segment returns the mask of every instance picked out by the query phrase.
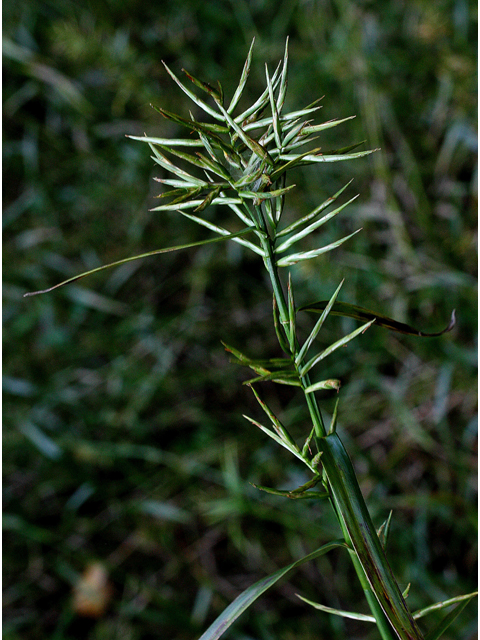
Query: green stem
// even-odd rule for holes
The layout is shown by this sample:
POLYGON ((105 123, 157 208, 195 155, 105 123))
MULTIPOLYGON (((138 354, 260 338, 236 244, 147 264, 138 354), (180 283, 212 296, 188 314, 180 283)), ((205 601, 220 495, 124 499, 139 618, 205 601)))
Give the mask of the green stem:
MULTIPOLYGON (((421 639, 421 634, 406 606, 372 524, 370 517, 351 464, 348 469, 350 486, 346 496, 342 489, 337 460, 331 454, 333 450, 324 444, 328 440, 324 423, 314 395, 304 393, 315 430, 315 438, 318 447, 326 456, 324 467, 332 492, 335 511, 345 539, 351 548, 350 554, 354 567, 383 640, 393 640, 392 627, 398 637, 404 640, 421 639), (361 521, 352 522, 352 513, 354 518, 361 514, 361 521), (342 496, 343 502, 339 500, 338 496, 342 496)), ((264 262, 271 281, 279 312, 280 320, 289 341, 294 347, 293 360, 297 354, 299 347, 295 336, 290 336, 290 327, 288 306, 275 262, 274 241, 268 236, 261 241, 265 254, 264 262)), ((308 375, 301 378, 303 390, 311 384, 308 375)), ((267 228, 261 211, 259 217, 267 228)), ((341 454, 345 451, 340 442, 341 454)), ((335 441, 341 442, 335 433, 335 441)))

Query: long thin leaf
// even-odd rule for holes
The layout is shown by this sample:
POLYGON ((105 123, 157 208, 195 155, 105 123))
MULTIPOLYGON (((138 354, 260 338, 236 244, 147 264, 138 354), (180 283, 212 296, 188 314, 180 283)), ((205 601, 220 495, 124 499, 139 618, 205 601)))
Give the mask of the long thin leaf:
POLYGON ((291 445, 283 438, 273 431, 267 428, 263 425, 255 420, 251 418, 244 414, 243 417, 253 424, 259 428, 280 445, 294 455, 304 463, 314 474, 316 470, 312 464, 305 458, 302 455, 297 448, 295 448, 291 445))
POLYGON ((136 140, 153 144, 169 147, 175 146, 198 147, 202 147, 202 143, 200 140, 192 139, 176 139, 162 138, 150 137, 144 136, 144 137, 129 135, 127 133, 126 137, 136 140))
MULTIPOLYGON (((437 337, 452 330, 456 322, 455 310, 452 311, 450 322, 443 330, 431 333, 423 332, 410 326, 383 315, 356 305, 342 302, 335 302, 330 312, 331 315, 350 317, 358 320, 365 321, 376 320, 375 324, 393 331, 408 335, 412 335, 422 337, 437 337)), ((306 311, 316 313, 322 313, 329 301, 321 301, 311 304, 302 306, 296 311, 306 311)))
POLYGON ((333 343, 323 351, 305 364, 300 371, 301 377, 305 376, 312 367, 339 348, 344 346, 358 335, 368 329, 375 321, 374 319, 358 328, 354 331, 333 343))
POLYGON ((107 264, 79 274, 57 284, 49 288, 32 292, 24 293, 23 298, 50 292, 58 288, 100 271, 114 267, 122 264, 156 255, 213 243, 229 239, 233 239, 252 231, 252 229, 248 228, 229 235, 220 237, 173 247, 161 249, 130 257, 107 264))
MULTIPOLYGON (((198 199, 176 205, 174 204, 167 204, 152 208, 150 211, 181 211, 189 209, 194 209, 201 205, 204 201, 204 199, 198 199)), ((209 204, 220 204, 224 205, 237 204, 242 204, 242 200, 238 198, 222 197, 218 197, 213 199, 213 201, 209 204)))
MULTIPOLYGON (((205 227, 211 230, 220 235, 227 237, 231 236, 231 233, 226 229, 213 224, 204 219, 182 211, 179 212, 184 216, 200 225, 205 227)), ((247 240, 240 238, 233 238, 233 242, 234 241, 246 247, 253 251, 257 254, 263 257, 265 255, 262 249, 253 243, 247 240)))
POLYGON ((167 72, 170 76, 187 96, 201 108, 215 119, 223 122, 224 120, 220 114, 219 114, 191 91, 186 87, 168 67, 162 59, 162 64, 163 64, 167 72))
POLYGON ((315 250, 295 254, 291 254, 277 261, 277 266, 282 267, 289 266, 301 261, 315 258, 327 252, 339 247, 342 244, 350 239, 359 232, 362 230, 358 229, 357 231, 330 244, 315 250))
POLYGON ((309 235, 339 213, 356 199, 358 194, 336 209, 327 214, 320 219, 306 227, 292 236, 276 248, 276 252, 277 254, 281 253, 287 249, 293 244, 299 240, 309 235))
POLYGON ((319 557, 336 548, 342 547, 348 548, 344 541, 337 540, 324 545, 319 549, 269 576, 260 580, 246 590, 234 600, 205 632, 199 640, 217 640, 250 605, 261 595, 292 570, 311 560, 319 557))
POLYGON ((276 371, 272 372, 267 372, 257 377, 244 382, 245 385, 252 384, 259 382, 268 381, 272 381, 277 383, 286 385, 291 386, 301 387, 302 385, 298 378, 298 374, 296 372, 288 371, 276 371))
POLYGON ((333 203, 345 190, 349 186, 353 180, 352 178, 348 183, 332 196, 318 206, 306 216, 296 221, 287 227, 277 233, 276 237, 279 238, 283 236, 292 233, 296 229, 306 223, 316 218, 322 211, 333 203))
POLYGON ((274 163, 272 159, 269 155, 266 149, 261 146, 258 142, 246 134, 240 126, 231 117, 223 107, 221 104, 217 103, 218 108, 222 113, 226 121, 234 130, 246 146, 256 155, 266 161, 269 165, 274 166, 274 163))
POLYGON ((279 114, 281 113, 284 103, 287 89, 288 81, 288 52, 289 38, 287 35, 285 46, 284 56, 282 68, 282 76, 281 74, 279 93, 277 101, 276 108, 279 114))
MULTIPOLYGON (((254 115, 263 110, 269 99, 268 96, 268 88, 266 88, 257 101, 246 110, 234 118, 237 124, 246 123, 246 120, 253 119, 254 115)), ((281 66, 281 62, 279 62, 271 80, 273 85, 275 89, 279 81, 279 75, 281 66)))
POLYGON ((452 605, 458 603, 468 600, 467 605, 470 600, 478 595, 478 591, 476 591, 471 593, 459 596, 443 601, 436 603, 425 608, 417 611, 413 613, 413 618, 418 619, 427 615, 432 612, 437 611, 452 605))
MULTIPOLYGON (((302 164, 308 164, 322 162, 335 162, 355 159, 366 156, 379 150, 377 147, 376 149, 368 150, 351 154, 337 155, 322 155, 324 154, 308 155, 302 158, 302 164)), ((294 154, 280 154, 280 160, 289 160, 298 159, 300 155, 294 154)))
POLYGON ((199 179, 185 171, 179 168, 175 165, 167 158, 153 145, 149 144, 151 149, 154 154, 152 157, 155 162, 167 170, 167 171, 176 175, 182 179, 186 180, 187 183, 193 183, 199 186, 203 186, 207 184, 204 180, 199 179))
POLYGON ((249 75, 251 65, 253 49, 255 41, 255 38, 253 38, 250 47, 244 66, 238 86, 233 96, 227 111, 230 115, 235 108, 242 94, 249 75))
POLYGON ((343 284, 345 280, 342 280, 339 286, 338 286, 313 329, 297 355, 295 359, 297 365, 302 362, 303 359, 318 334, 333 306, 343 284))
POLYGON ((336 609, 314 602, 298 594, 296 594, 298 598, 315 608, 324 612, 332 614, 337 616, 360 621, 371 622, 375 623, 376 621, 374 616, 368 615, 336 609))
POLYGON ((474 595, 472 597, 461 602, 439 622, 437 626, 433 630, 429 632, 425 638, 425 640, 438 640, 454 621, 472 599, 473 599, 474 595))
POLYGON ((340 119, 333 119, 324 123, 316 125, 306 125, 302 130, 302 135, 308 135, 312 133, 322 131, 339 125, 343 123, 356 117, 355 115, 340 119))

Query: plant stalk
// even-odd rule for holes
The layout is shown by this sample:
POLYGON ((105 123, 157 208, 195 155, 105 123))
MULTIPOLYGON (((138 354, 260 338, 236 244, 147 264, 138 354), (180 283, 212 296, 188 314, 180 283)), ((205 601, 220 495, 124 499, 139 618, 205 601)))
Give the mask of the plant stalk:
MULTIPOLYGON (((375 530, 361 492, 352 466, 337 433, 328 436, 314 394, 305 394, 305 390, 310 384, 308 374, 300 379, 314 428, 317 447, 322 453, 321 460, 332 492, 332 503, 346 542, 350 548, 350 554, 354 567, 383 640, 393 640, 392 627, 400 640, 420 640, 422 636, 405 603, 387 560, 375 530), (332 451, 343 455, 343 464, 347 466, 349 489, 346 493, 343 486, 339 481, 338 461, 332 451), (325 445, 331 440, 331 436, 335 437, 335 449, 325 445), (355 523, 354 518, 360 519, 355 523)), ((262 244, 266 256, 264 260, 270 279, 279 311, 281 323, 294 351, 291 355, 294 360, 299 350, 299 346, 295 336, 290 335, 290 327, 288 306, 275 262, 273 241, 269 236, 263 239, 262 244)))

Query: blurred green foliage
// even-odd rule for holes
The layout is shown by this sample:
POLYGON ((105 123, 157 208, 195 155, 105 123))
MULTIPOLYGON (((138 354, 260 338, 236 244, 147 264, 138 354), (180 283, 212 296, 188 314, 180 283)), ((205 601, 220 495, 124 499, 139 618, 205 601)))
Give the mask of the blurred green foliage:
MULTIPOLYGON (((459 322, 453 332, 434 340, 399 337, 374 328, 325 365, 325 376, 343 379, 339 422, 377 524, 394 508, 389 556, 401 584, 413 583, 409 600, 412 610, 476 588, 476 208, 476 60, 477 6, 467 0, 363 0, 225 0, 148 3, 135 0, 75 3, 30 0, 3 6, 4 44, 4 637, 10 640, 194 638, 246 586, 339 534, 326 506, 259 494, 249 482, 289 489, 306 480, 297 464, 240 417, 259 409, 240 382, 249 374, 229 363, 221 338, 258 358, 276 355, 269 295, 257 260, 236 246, 215 245, 125 265, 45 296, 23 300, 23 292, 44 288, 81 271, 137 253, 208 237, 195 225, 148 211, 158 190, 151 178, 159 175, 144 146, 127 139, 124 134, 174 136, 177 130, 151 109, 150 102, 186 115, 184 98, 163 69, 162 58, 177 73, 183 67, 207 81, 220 79, 228 95, 235 88, 253 35, 256 39, 253 68, 244 103, 264 90, 263 63, 276 64, 290 34, 291 62, 288 108, 299 108, 324 94, 322 120, 356 114, 356 120, 324 134, 318 144, 330 150, 366 139, 368 147, 382 147, 370 160, 312 168, 296 176, 289 217, 304 214, 352 178, 361 197, 323 233, 325 244, 362 225, 364 231, 342 249, 292 270, 301 304, 329 297, 344 276, 342 299, 378 310, 429 332, 443 327, 456 307, 459 322), (79 618, 72 609, 71 590, 91 560, 105 564, 114 593, 107 613, 96 619, 79 618)), ((295 593, 334 607, 366 610, 346 555, 338 552, 305 567, 260 600, 229 635, 233 638, 377 638, 375 628, 323 615, 301 603, 295 593)), ((300 438, 307 418, 291 390, 265 385, 265 394, 300 438)), ((475 638, 471 605, 447 638, 475 638)), ((352 320, 331 318, 324 327, 326 344, 354 327, 352 320)), ((298 320, 307 333, 313 320, 306 315, 298 320)), ((333 395, 325 392, 324 407, 332 409, 333 395)), ((220 222, 225 211, 212 212, 220 222)))

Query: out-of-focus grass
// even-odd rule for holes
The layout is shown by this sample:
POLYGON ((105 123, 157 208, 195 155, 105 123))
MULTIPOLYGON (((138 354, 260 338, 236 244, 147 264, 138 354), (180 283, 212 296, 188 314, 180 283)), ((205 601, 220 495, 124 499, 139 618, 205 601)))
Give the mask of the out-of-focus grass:
MULTIPOLYGON (((325 375, 343 378, 340 423, 377 524, 395 509, 389 555, 401 584, 413 583, 409 600, 413 609, 475 588, 476 546, 476 345, 476 131, 475 7, 464 0, 440 3, 418 2, 193 2, 179 3, 9 3, 4 10, 4 638, 193 638, 247 585, 339 534, 325 506, 283 500, 254 491, 249 482, 289 488, 305 480, 298 466, 240 417, 257 410, 243 387, 244 372, 230 364, 219 341, 224 339, 255 355, 275 355, 269 298, 255 259, 237 247, 207 247, 124 266, 46 296, 24 300, 22 294, 106 262, 160 247, 206 238, 196 226, 147 211, 157 191, 146 147, 125 138, 125 134, 177 135, 149 106, 150 102, 182 111, 185 102, 160 65, 163 58, 176 72, 183 66, 206 80, 220 79, 227 93, 234 88, 252 37, 258 38, 246 101, 263 90, 263 60, 273 66, 281 56, 287 33, 291 38, 290 107, 300 107, 324 93, 322 120, 358 114, 346 127, 326 132, 319 143, 327 150, 362 140, 381 149, 368 161, 315 168, 297 176, 288 216, 300 216, 352 178, 361 197, 325 232, 324 243, 339 237, 342 230, 364 227, 351 243, 292 272, 304 302, 328 297, 344 276, 343 299, 376 309, 429 331, 446 324, 452 308, 457 308, 457 328, 438 339, 399 338, 374 328, 335 359, 325 361, 325 375), (113 590, 110 606, 100 618, 88 620, 74 615, 70 592, 92 560, 105 564, 113 590)), ((256 604, 230 635, 237 638, 376 638, 375 629, 322 615, 298 601, 295 592, 331 606, 365 610, 346 555, 334 554, 299 572, 256 604)), ((299 437, 304 434, 306 417, 290 390, 266 385, 265 392, 299 437)), ((473 610, 468 608, 447 637, 474 638, 473 610)), ((349 320, 326 322, 324 342, 350 330, 349 320)), ((306 332, 312 320, 304 316, 299 323, 306 332)), ((334 400, 325 395, 326 411, 334 400)))

